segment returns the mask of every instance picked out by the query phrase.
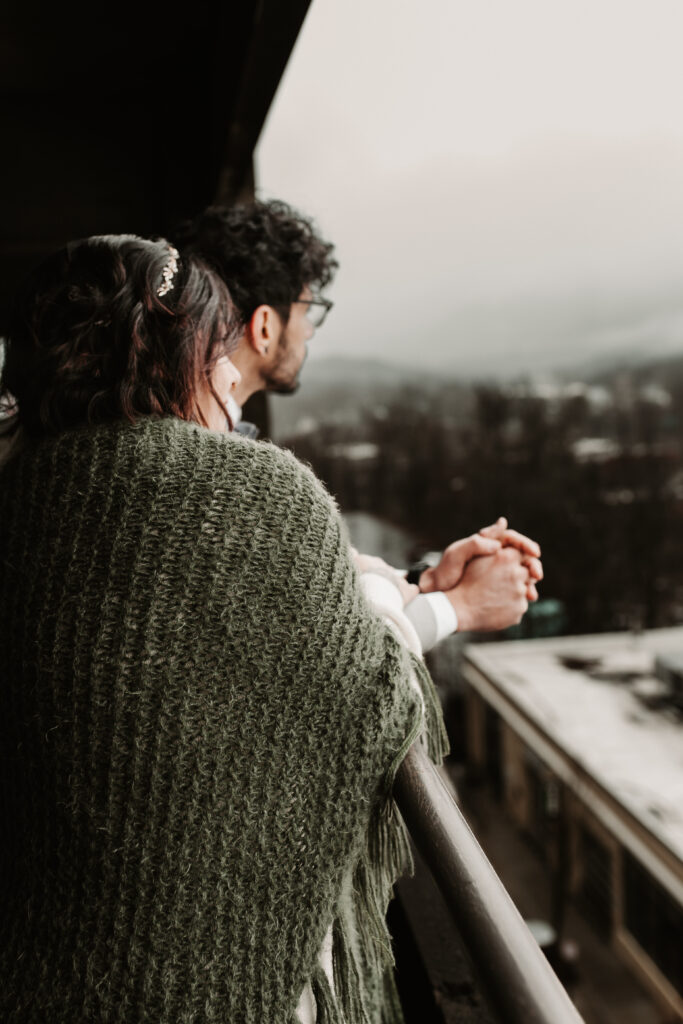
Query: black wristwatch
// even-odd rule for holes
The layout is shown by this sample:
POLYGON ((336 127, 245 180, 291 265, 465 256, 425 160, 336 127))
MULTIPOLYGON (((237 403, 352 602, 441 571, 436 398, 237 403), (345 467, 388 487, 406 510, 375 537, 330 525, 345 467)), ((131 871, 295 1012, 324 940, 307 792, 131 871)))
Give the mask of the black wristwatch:
POLYGON ((408 569, 406 576, 407 583, 419 585, 419 582, 422 574, 426 569, 431 568, 430 562, 424 561, 420 561, 412 564, 408 569))

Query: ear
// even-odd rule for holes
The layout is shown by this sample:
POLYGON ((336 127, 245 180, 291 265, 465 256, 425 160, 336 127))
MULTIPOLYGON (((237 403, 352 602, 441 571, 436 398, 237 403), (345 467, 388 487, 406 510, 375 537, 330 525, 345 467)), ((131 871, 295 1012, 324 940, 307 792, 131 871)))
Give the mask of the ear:
POLYGON ((245 333, 250 347, 261 357, 267 356, 269 350, 275 346, 282 328, 281 320, 275 309, 268 305, 262 304, 254 310, 246 326, 245 333))

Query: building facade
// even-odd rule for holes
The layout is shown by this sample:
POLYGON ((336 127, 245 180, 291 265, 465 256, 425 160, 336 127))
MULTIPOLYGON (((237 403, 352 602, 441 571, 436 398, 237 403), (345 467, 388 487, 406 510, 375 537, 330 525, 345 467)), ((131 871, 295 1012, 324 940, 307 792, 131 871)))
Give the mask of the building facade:
POLYGON ((553 930, 562 937, 564 912, 569 901, 580 910, 596 932, 630 968, 658 1002, 666 1020, 683 1020, 683 710, 678 663, 683 647, 683 629, 654 630, 636 637, 620 634, 469 645, 462 658, 467 759, 469 770, 489 780, 507 815, 537 848, 551 877, 553 930))

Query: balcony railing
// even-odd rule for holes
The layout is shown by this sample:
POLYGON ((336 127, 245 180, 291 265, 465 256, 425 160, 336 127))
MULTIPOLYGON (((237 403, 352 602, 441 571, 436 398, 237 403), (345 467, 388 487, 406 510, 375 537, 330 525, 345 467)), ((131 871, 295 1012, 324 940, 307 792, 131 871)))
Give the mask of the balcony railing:
POLYGON ((415 844, 433 875, 467 948, 489 1003, 502 1024, 583 1024, 581 1018, 489 862, 432 763, 418 745, 413 745, 399 770, 394 787, 395 798, 415 844))

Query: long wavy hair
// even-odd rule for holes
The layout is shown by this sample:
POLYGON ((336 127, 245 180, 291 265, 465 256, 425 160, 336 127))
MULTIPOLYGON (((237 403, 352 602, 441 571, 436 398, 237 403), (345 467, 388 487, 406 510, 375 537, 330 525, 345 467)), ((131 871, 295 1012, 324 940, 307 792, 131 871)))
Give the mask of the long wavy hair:
POLYGON ((196 400, 199 387, 206 381, 218 403, 223 406, 210 381, 215 362, 235 347, 241 328, 227 288, 216 273, 195 257, 183 255, 173 273, 173 251, 165 239, 149 240, 132 235, 105 235, 73 242, 44 261, 30 276, 18 294, 10 324, 0 385, 0 400, 5 412, 16 412, 16 425, 30 437, 53 434, 72 427, 123 418, 133 422, 140 417, 172 415, 206 425, 196 400))

